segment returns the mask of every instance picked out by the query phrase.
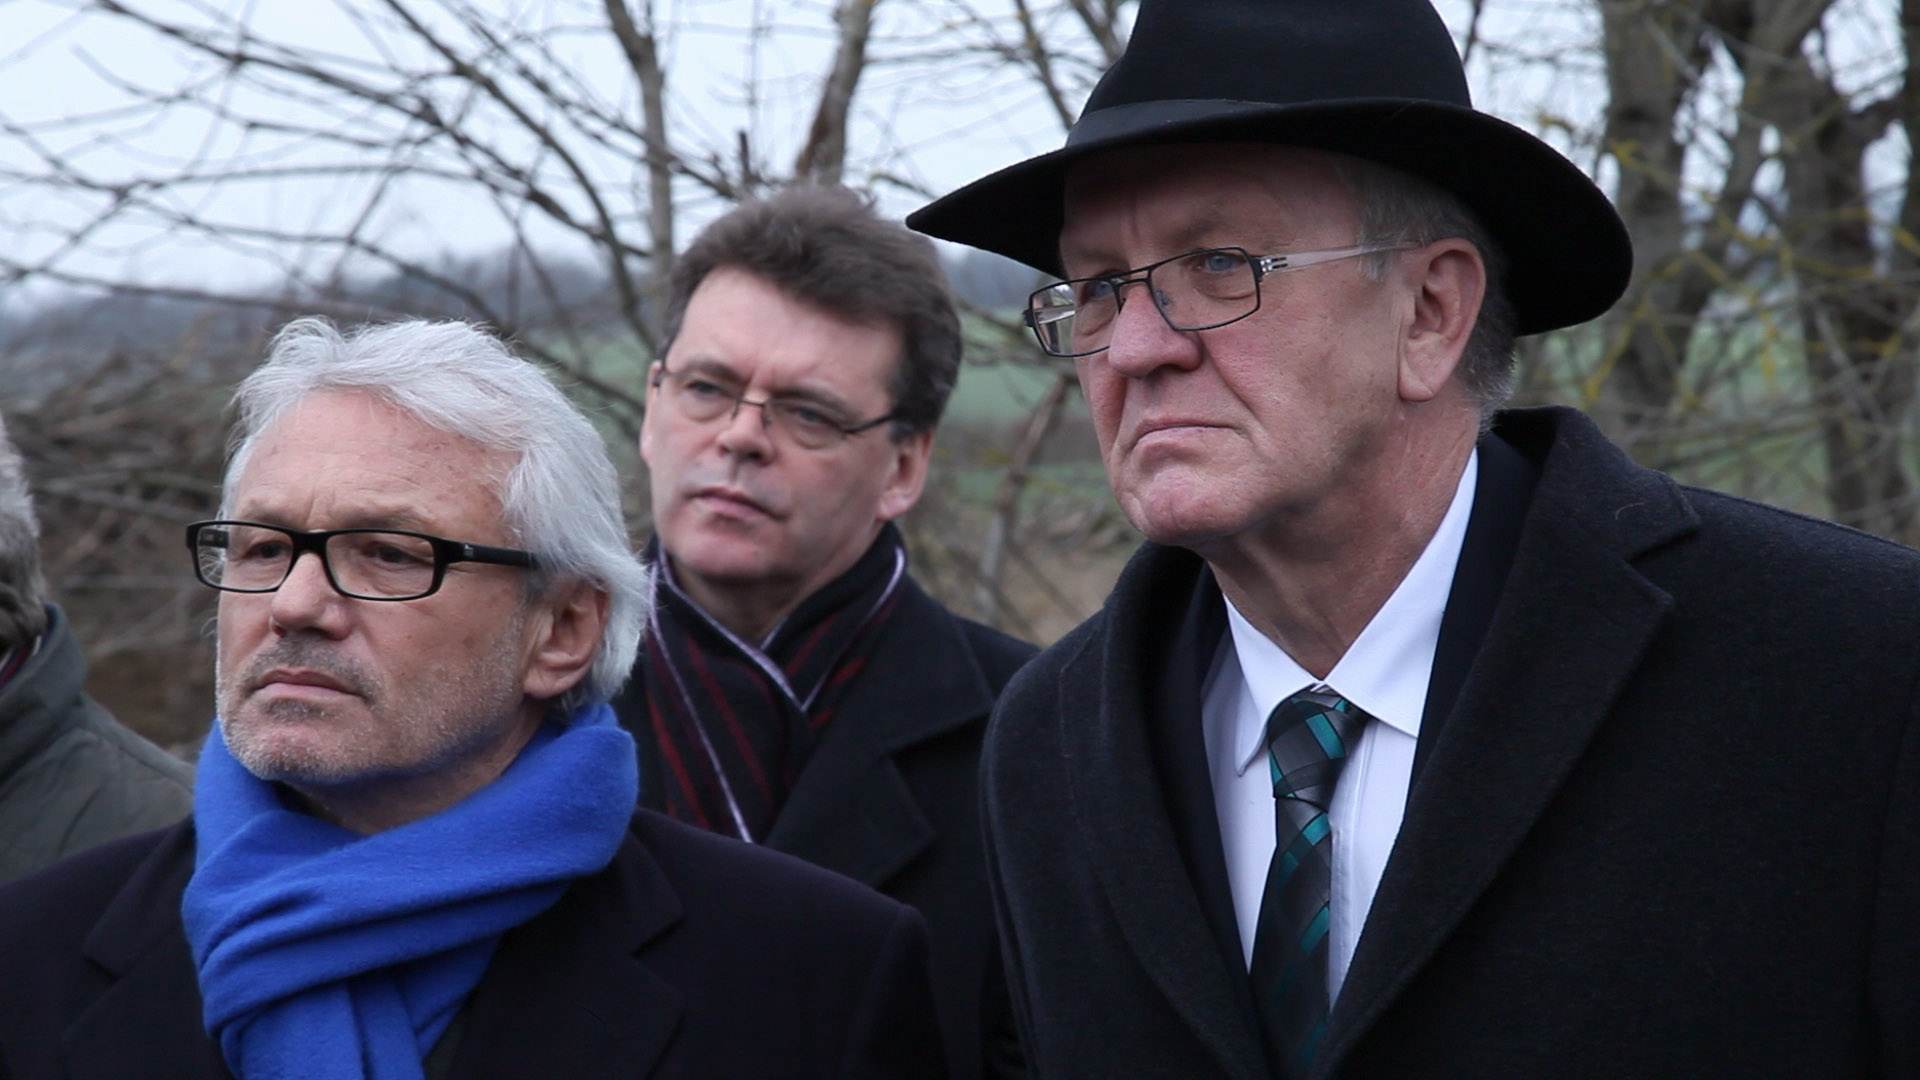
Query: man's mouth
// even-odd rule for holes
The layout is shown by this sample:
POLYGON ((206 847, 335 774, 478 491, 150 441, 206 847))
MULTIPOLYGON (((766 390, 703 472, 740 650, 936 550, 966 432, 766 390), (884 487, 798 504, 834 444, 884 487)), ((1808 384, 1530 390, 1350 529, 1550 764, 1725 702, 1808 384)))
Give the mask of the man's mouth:
POLYGON ((277 688, 280 695, 310 697, 337 694, 358 695, 359 691, 349 682, 321 670, 306 668, 274 668, 254 681, 254 691, 277 688))
POLYGON ((721 508, 733 508, 771 517, 776 516, 769 507, 739 490, 725 487, 714 486, 697 489, 692 495, 696 500, 711 504, 717 504, 721 508))

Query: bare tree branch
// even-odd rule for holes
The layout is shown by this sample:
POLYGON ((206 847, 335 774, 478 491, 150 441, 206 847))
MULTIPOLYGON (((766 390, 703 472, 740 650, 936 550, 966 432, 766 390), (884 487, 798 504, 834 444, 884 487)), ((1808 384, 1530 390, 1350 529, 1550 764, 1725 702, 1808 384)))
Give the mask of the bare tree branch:
POLYGON ((794 166, 794 176, 834 184, 840 183, 844 171, 849 117, 857 86, 866 66, 866 49, 871 32, 873 10, 880 0, 840 0, 836 16, 838 42, 833 63, 821 89, 818 105, 807 137, 794 166))

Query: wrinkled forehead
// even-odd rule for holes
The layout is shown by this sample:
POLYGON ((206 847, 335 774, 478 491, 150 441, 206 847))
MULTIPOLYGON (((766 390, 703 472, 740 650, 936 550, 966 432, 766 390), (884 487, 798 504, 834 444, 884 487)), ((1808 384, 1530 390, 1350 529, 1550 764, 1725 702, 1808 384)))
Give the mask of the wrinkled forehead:
POLYGON ((1065 180, 1061 253, 1068 262, 1143 243, 1171 249, 1229 243, 1279 242, 1323 233, 1329 236, 1351 235, 1356 214, 1353 197, 1340 171, 1341 155, 1309 148, 1252 143, 1214 143, 1124 147, 1096 154, 1072 165, 1065 180))
MULTIPOLYGON (((230 462, 224 493, 226 512, 232 513, 263 505, 320 503, 354 510, 370 518, 437 517, 444 511, 465 511, 468 518, 486 508, 496 520, 499 514, 499 488, 515 459, 466 435, 449 431, 404 408, 366 391, 323 391, 303 397, 265 421, 230 462)), ((421 527, 418 520, 404 527, 421 527)))
POLYGON ((872 394, 888 397, 906 348, 905 330, 898 321, 880 315, 864 317, 802 295, 798 291, 750 269, 729 265, 716 268, 695 288, 687 303, 680 329, 666 353, 666 367, 683 374, 698 374, 743 385, 759 380, 782 392, 819 393, 852 401, 872 394))

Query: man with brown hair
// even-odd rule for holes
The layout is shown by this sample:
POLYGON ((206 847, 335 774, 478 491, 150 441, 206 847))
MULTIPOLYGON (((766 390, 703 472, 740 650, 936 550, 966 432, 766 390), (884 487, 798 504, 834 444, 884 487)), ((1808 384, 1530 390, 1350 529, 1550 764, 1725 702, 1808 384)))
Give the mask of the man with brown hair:
POLYGON ((655 613, 632 679, 614 706, 640 746, 642 804, 708 829, 799 856, 920 908, 930 927, 933 983, 954 1077, 968 1078, 1015 1069, 1009 1016, 985 887, 975 795, 977 753, 994 696, 1033 648, 952 614, 912 581, 896 520, 920 498, 936 425, 956 377, 961 348, 958 319, 931 244, 877 215, 849 190, 803 185, 742 206, 707 227, 677 262, 667 313, 668 350, 652 367, 640 447, 650 470, 655 537, 646 554, 655 575, 655 613))

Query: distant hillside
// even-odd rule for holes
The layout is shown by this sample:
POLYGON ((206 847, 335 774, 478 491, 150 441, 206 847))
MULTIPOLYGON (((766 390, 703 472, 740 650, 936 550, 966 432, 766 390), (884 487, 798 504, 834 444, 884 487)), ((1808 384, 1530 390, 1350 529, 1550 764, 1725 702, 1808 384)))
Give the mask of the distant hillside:
POLYGON ((1024 304, 1029 294, 1043 283, 1043 275, 1030 268, 999 255, 973 249, 956 249, 960 254, 948 256, 944 261, 949 278, 957 296, 967 303, 986 309, 1017 308, 1024 304))

